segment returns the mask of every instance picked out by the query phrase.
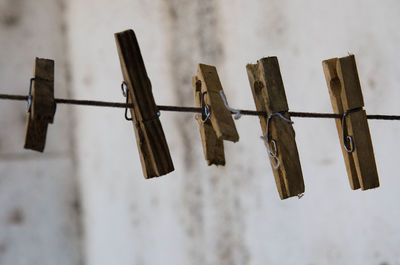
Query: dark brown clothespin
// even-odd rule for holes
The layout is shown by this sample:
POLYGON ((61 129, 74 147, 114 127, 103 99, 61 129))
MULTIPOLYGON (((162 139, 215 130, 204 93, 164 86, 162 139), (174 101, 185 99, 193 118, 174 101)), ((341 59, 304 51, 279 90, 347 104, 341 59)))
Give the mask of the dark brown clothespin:
POLYGON ((53 122, 56 108, 56 104, 54 98, 54 61, 49 59, 35 58, 34 76, 31 80, 28 98, 28 108, 26 128, 25 141, 24 148, 42 152, 45 147, 46 137, 48 124, 53 122))
POLYGON ((194 76, 192 80, 194 96, 196 106, 202 108, 202 115, 197 116, 202 140, 204 155, 208 165, 225 165, 225 161, 223 140, 235 142, 239 141, 239 136, 231 113, 224 104, 220 91, 224 92, 216 69, 214 66, 199 64, 197 76, 194 76))
POLYGON ((350 55, 342 58, 334 58, 323 61, 323 67, 334 113, 342 115, 342 119, 336 119, 336 124, 341 144, 343 154, 349 178, 351 188, 364 190, 379 187, 379 180, 375 161, 374 154, 366 113, 364 109, 364 102, 356 64, 354 55, 350 55))
POLYGON ((159 177, 173 171, 174 169, 168 146, 159 117, 159 112, 152 93, 152 89, 150 80, 147 74, 137 39, 133 30, 129 30, 114 34, 115 36, 123 76, 127 89, 127 102, 135 105, 130 110, 136 135, 136 139, 142 166, 143 172, 145 178, 159 177))
POLYGON ((277 57, 267 57, 259 60, 257 64, 248 64, 246 68, 257 111, 267 112, 267 116, 259 116, 264 140, 267 148, 277 187, 281 199, 285 199, 294 196, 301 196, 305 190, 300 161, 295 138, 295 134, 288 110, 288 105, 278 62, 277 57))

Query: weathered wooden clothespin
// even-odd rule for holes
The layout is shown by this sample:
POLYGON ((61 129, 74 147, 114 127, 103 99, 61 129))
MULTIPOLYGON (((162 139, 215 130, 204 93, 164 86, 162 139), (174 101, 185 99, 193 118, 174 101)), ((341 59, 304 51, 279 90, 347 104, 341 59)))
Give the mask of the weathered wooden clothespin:
POLYGON ((236 142, 240 139, 234 123, 231 112, 227 109, 221 96, 221 91, 224 92, 216 69, 214 66, 199 64, 198 69, 197 76, 194 76, 192 80, 195 103, 197 107, 201 107, 203 112, 201 116, 197 116, 198 123, 199 123, 204 155, 208 165, 225 165, 225 161, 223 140, 236 142))
POLYGON ((295 134, 288 110, 288 105, 277 57, 267 57, 259 60, 257 64, 248 64, 246 67, 257 111, 267 112, 267 116, 259 116, 260 120, 263 136, 270 160, 279 194, 281 199, 285 199, 294 196, 300 196, 304 193, 305 187, 295 138, 295 134))
POLYGON ((365 110, 363 109, 364 105, 363 97, 354 55, 350 55, 342 58, 334 58, 323 61, 323 67, 334 113, 342 115, 342 119, 336 119, 336 124, 340 140, 351 188, 364 190, 379 187, 379 181, 371 138, 365 110))
POLYGON ((28 98, 28 109, 26 127, 25 141, 24 148, 33 150, 43 152, 45 146, 48 124, 53 123, 56 107, 54 96, 54 61, 49 59, 35 58, 34 76, 31 80, 28 98))
POLYGON ((197 116, 196 118, 198 121, 203 148, 203 152, 208 165, 225 165, 225 160, 223 140, 219 140, 212 126, 211 122, 209 118, 210 113, 205 104, 204 95, 201 91, 201 81, 197 79, 197 75, 192 78, 193 91, 194 93, 195 105, 202 108, 203 112, 207 112, 197 116))
POLYGON ((127 102, 135 105, 130 110, 136 135, 136 139, 142 166, 143 172, 145 178, 159 177, 173 171, 174 169, 168 146, 159 117, 159 112, 152 93, 152 89, 150 80, 147 74, 137 39, 133 30, 128 30, 115 34, 115 36, 123 77, 128 90, 127 97, 127 102))

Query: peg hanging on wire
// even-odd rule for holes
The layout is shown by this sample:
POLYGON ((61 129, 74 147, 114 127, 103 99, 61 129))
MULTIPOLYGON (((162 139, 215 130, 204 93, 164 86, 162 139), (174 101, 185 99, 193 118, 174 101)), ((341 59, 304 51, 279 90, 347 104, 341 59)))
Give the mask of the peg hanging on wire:
POLYGON ((160 119, 160 111, 169 111, 196 114, 199 125, 204 155, 208 165, 225 165, 224 140, 237 142, 239 137, 232 114, 236 120, 243 116, 259 117, 267 153, 270 159, 278 190, 281 199, 298 196, 303 196, 305 188, 291 118, 326 118, 335 119, 349 177, 351 188, 364 190, 379 187, 379 182, 367 120, 400 120, 400 115, 366 115, 354 57, 353 55, 341 58, 334 58, 323 62, 324 70, 330 94, 334 113, 302 112, 289 111, 277 57, 262 58, 255 64, 250 64, 246 67, 256 107, 256 111, 232 108, 228 103, 215 67, 210 65, 199 64, 197 74, 192 80, 195 103, 195 107, 160 105, 155 104, 152 89, 136 37, 132 30, 116 33, 115 37, 124 80, 120 87, 126 102, 113 102, 54 98, 54 60, 36 58, 35 63, 34 77, 30 79, 28 95, 18 95, 0 94, 0 100, 26 101, 28 106, 25 148, 42 152, 44 150, 48 124, 53 122, 57 104, 119 108, 123 108, 125 119, 133 122, 144 178, 158 177, 174 171, 174 167, 160 119))

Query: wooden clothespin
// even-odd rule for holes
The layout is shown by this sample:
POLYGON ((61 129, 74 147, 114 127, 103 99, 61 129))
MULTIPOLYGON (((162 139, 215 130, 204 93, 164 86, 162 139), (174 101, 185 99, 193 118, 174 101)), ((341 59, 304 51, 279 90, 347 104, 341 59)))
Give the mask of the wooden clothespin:
POLYGON ((301 196, 305 190, 300 161, 295 138, 295 134, 288 110, 288 105, 277 57, 267 57, 259 60, 257 64, 248 64, 246 67, 257 111, 262 111, 268 114, 267 116, 259 116, 264 139, 268 152, 280 198, 285 199, 294 196, 301 196))
POLYGON ((323 61, 323 67, 334 113, 342 115, 342 119, 336 119, 336 125, 341 143, 342 150, 349 178, 351 188, 355 190, 361 188, 363 190, 379 187, 379 180, 374 155, 373 147, 365 110, 363 109, 364 102, 355 59, 354 55, 350 55, 342 58, 334 58, 323 61))
POLYGON ((220 93, 223 90, 216 68, 213 66, 203 64, 199 64, 197 76, 194 76, 192 80, 195 103, 197 107, 202 107, 203 111, 202 117, 197 117, 200 129, 203 147, 204 155, 208 165, 225 165, 225 161, 223 140, 235 142, 239 141, 239 136, 231 113, 225 105, 220 93))
POLYGON ((128 96, 128 103, 134 104, 134 108, 130 109, 131 114, 136 135, 136 139, 142 166, 144 176, 146 179, 161 176, 173 171, 174 169, 168 146, 159 117, 159 112, 152 93, 152 89, 150 80, 147 74, 137 39, 133 30, 129 30, 114 34, 115 36, 124 81, 128 89, 127 98, 128 96))
MULTIPOLYGON (((210 119, 207 117, 209 113, 204 113, 196 117, 199 125, 203 148, 204 156, 206 161, 208 165, 225 165, 225 160, 223 140, 219 140, 212 126, 210 119)), ((201 81, 197 79, 197 75, 192 78, 193 89, 195 102, 196 107, 205 107, 204 96, 201 91, 201 81)))
POLYGON ((30 88, 28 99, 28 108, 26 128, 25 141, 24 148, 33 150, 43 152, 45 146, 48 124, 53 123, 56 107, 54 96, 54 61, 49 59, 35 58, 34 77, 31 79, 30 88))

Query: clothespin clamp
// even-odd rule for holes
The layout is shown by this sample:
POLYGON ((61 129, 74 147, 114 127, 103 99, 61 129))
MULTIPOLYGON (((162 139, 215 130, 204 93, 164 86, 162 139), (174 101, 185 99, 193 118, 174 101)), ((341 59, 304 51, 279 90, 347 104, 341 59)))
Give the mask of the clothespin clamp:
POLYGON ((131 119, 127 115, 127 109, 125 112, 125 118, 132 121, 134 126, 140 159, 141 161, 143 172, 145 178, 159 177, 173 171, 174 169, 168 146, 161 123, 159 119, 160 113, 158 109, 153 96, 151 83, 147 74, 137 39, 133 30, 129 30, 114 34, 117 46, 124 81, 121 87, 126 96, 127 103, 135 105, 130 109, 131 119))
POLYGON ((295 138, 295 134, 288 110, 288 105, 278 62, 276 57, 261 58, 256 64, 248 64, 246 67, 249 80, 257 111, 267 112, 267 116, 260 116, 260 122, 263 134, 263 139, 267 149, 274 175, 278 191, 281 199, 284 199, 295 196, 301 197, 305 190, 300 161, 295 138))
POLYGON ((225 103, 227 104, 226 98, 221 97, 221 90, 223 94, 223 89, 216 69, 214 66, 199 64, 197 75, 192 78, 192 83, 194 95, 195 105, 202 108, 202 113, 201 117, 197 116, 197 118, 199 125, 205 159, 208 165, 225 165, 225 160, 223 140, 237 142, 239 138, 230 110, 226 108, 225 103))
POLYGON ((379 187, 379 181, 371 138, 366 114, 364 108, 364 102, 354 54, 340 58, 334 58, 323 61, 323 66, 327 84, 334 113, 342 115, 342 119, 336 119, 336 125, 341 143, 342 150, 349 179, 350 185, 353 190, 361 188, 363 190, 379 187))
POLYGON ((49 59, 35 58, 34 76, 30 81, 29 93, 27 98, 28 106, 26 128, 24 148, 42 152, 45 147, 48 124, 53 122, 56 109, 56 104, 54 98, 54 61, 49 59))

